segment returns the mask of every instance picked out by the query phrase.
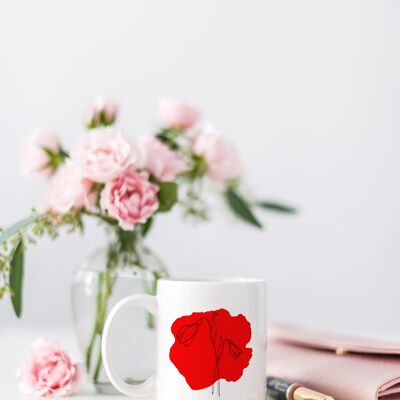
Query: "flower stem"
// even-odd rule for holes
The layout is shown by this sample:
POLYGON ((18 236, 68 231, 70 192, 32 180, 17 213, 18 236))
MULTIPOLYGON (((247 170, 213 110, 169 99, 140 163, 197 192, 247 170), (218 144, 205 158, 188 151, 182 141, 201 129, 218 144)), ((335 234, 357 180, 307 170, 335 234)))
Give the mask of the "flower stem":
POLYGON ((85 210, 86 211, 82 211, 82 214, 86 214, 85 215, 97 218, 110 225, 114 227, 115 227, 117 223, 115 220, 100 212, 97 212, 85 210))
POLYGON ((104 292, 103 297, 100 308, 100 311, 98 315, 97 334, 99 338, 99 348, 97 361, 93 377, 93 381, 97 384, 102 363, 101 346, 101 342, 103 329, 107 310, 107 306, 109 298, 111 294, 112 286, 115 281, 111 279, 111 270, 106 270, 105 275, 104 292))
MULTIPOLYGON (((142 259, 140 252, 137 248, 136 243, 137 242, 133 242, 133 250, 136 256, 136 262, 139 267, 144 270, 145 274, 144 282, 145 288, 146 293, 155 296, 157 291, 157 287, 158 281, 161 276, 157 271, 152 271, 153 279, 151 283, 147 284, 146 272, 148 271, 146 266, 142 259)), ((154 329, 155 327, 154 315, 148 312, 146 313, 147 327, 150 329, 154 329)))
POLYGON ((99 272, 98 277, 98 283, 96 303, 96 317, 94 321, 94 325, 91 337, 88 345, 86 349, 86 370, 89 374, 90 370, 93 349, 97 335, 98 331, 98 326, 99 322, 98 321, 100 313, 101 303, 102 288, 104 279, 104 274, 99 272))
POLYGON ((111 294, 112 287, 115 282, 115 278, 112 280, 110 268, 105 271, 107 272, 99 272, 98 277, 98 284, 96 302, 96 316, 92 333, 86 351, 86 369, 88 373, 90 373, 92 360, 92 356, 94 345, 98 342, 98 351, 97 360, 93 375, 93 381, 94 383, 98 382, 102 362, 101 351, 101 343, 103 328, 107 310, 108 301, 111 294))
MULTIPOLYGON (((151 284, 149 285, 146 284, 146 279, 144 280, 145 282, 147 295, 148 294, 155 296, 157 292, 157 288, 158 280, 160 279, 160 275, 157 271, 153 271, 153 278, 154 278, 151 284)), ((147 311, 146 317, 147 321, 147 325, 149 329, 154 329, 155 327, 154 315, 148 312, 147 311)))

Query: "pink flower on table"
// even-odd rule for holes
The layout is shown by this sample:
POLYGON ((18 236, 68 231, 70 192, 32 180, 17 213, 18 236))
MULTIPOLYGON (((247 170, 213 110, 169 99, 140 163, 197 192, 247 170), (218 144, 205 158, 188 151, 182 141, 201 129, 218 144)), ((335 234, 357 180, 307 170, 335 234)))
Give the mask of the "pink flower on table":
POLYGON ((99 128, 91 130, 87 135, 83 136, 71 154, 71 158, 81 170, 84 177, 92 181, 104 183, 109 181, 121 175, 129 166, 137 164, 140 160, 140 154, 138 149, 134 144, 130 142, 118 131, 112 128, 99 128))
POLYGON ((56 134, 47 130, 37 130, 25 139, 22 143, 20 151, 21 170, 22 174, 29 176, 40 176, 49 177, 54 171, 54 167, 49 165, 50 160, 50 156, 45 149, 49 150, 55 154, 59 154, 61 147, 60 140, 56 134))
POLYGON ((92 128, 97 127, 101 125, 111 125, 115 120, 117 116, 118 112, 118 107, 116 103, 105 97, 98 97, 94 102, 89 112, 87 119, 87 123, 88 127, 92 128))
POLYGON ((107 211, 109 216, 116 219, 119 223, 120 227, 125 230, 133 230, 136 223, 145 223, 159 207, 158 197, 157 199, 158 186, 149 181, 149 174, 146 172, 137 172, 131 167, 121 176, 113 181, 107 183, 104 188, 101 194, 101 207, 107 211))
POLYGON ((192 146, 193 153, 204 157, 207 165, 207 175, 212 179, 219 182, 226 182, 240 176, 242 172, 242 165, 236 150, 231 143, 226 140, 214 127, 208 126, 200 131, 193 137, 192 146))
POLYGON ((60 214, 64 214, 72 209, 80 209, 84 207, 89 208, 95 205, 99 193, 92 191, 93 186, 92 182, 84 178, 79 168, 70 162, 61 167, 52 178, 47 192, 45 196, 45 211, 49 210, 60 214))
POLYGON ((176 177, 188 170, 188 167, 185 161, 178 157, 175 151, 171 150, 167 145, 161 142, 156 137, 146 137, 143 142, 145 152, 144 157, 144 167, 151 172, 151 174, 161 181, 172 181, 176 179, 176 177))
POLYGON ((72 360, 68 354, 56 343, 39 339, 32 346, 21 368, 17 373, 20 391, 25 395, 39 397, 62 396, 69 396, 73 394, 84 379, 84 374, 80 365, 72 360))
POLYGON ((183 102, 171 99, 166 98, 159 101, 159 107, 160 117, 163 124, 168 127, 174 127, 183 130, 187 129, 193 126, 198 119, 200 115, 199 111, 195 108, 183 102))

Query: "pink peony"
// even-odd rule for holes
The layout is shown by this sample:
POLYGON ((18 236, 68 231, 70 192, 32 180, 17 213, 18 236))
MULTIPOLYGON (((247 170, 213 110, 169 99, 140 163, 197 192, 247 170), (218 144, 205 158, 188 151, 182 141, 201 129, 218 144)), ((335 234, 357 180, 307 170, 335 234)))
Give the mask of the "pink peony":
POLYGON ((200 114, 198 110, 182 102, 171 99, 162 99, 159 103, 159 107, 160 117, 163 124, 169 127, 173 127, 184 130, 189 128, 193 126, 198 119, 200 114))
POLYGON ((158 186, 149 181, 149 176, 147 172, 137 172, 131 167, 120 177, 113 181, 107 183, 101 194, 101 207, 108 211, 109 216, 113 217, 118 221, 120 226, 125 230, 133 230, 136 223, 145 223, 150 217, 159 207, 157 196, 158 186))
POLYGON ((242 165, 235 149, 216 129, 211 126, 208 126, 196 134, 193 139, 192 146, 192 150, 194 154, 203 156, 207 165, 207 173, 209 177, 219 182, 226 182, 240 176, 242 172, 242 165))
POLYGON ((83 380, 84 375, 81 366, 77 363, 72 361, 69 355, 56 343, 46 341, 39 339, 33 345, 17 375, 19 382, 20 391, 25 395, 38 397, 61 396, 68 396, 73 394, 83 380))
POLYGON ((155 137, 147 137, 144 141, 144 147, 145 151, 144 160, 144 166, 158 179, 162 181, 171 181, 175 180, 177 176, 188 170, 187 164, 177 156, 176 152, 172 150, 165 144, 161 142, 155 137))
POLYGON ((72 160, 79 166, 82 171, 84 177, 92 181, 104 183, 116 178, 124 172, 126 168, 139 162, 140 156, 138 149, 131 143, 118 131, 112 128, 98 128, 90 131, 89 133, 82 137, 77 146, 73 151, 71 155, 72 160))
POLYGON ((50 131, 44 130, 37 130, 23 141, 20 151, 21 169, 22 174, 29 176, 43 176, 48 177, 55 171, 49 164, 50 158, 49 154, 43 149, 48 149, 56 154, 60 152, 61 147, 59 139, 57 135, 50 131))
POLYGON ((116 103, 105 97, 98 97, 94 102, 89 112, 87 120, 87 125, 92 128, 97 127, 101 125, 108 125, 112 124, 115 120, 117 116, 118 111, 118 107, 116 103))
POLYGON ((73 208, 76 209, 80 209, 84 207, 89 208, 95 205, 98 194, 92 191, 93 184, 82 176, 80 169, 70 162, 60 168, 50 181, 50 185, 45 197, 45 210, 50 210, 62 214, 66 213, 73 208))

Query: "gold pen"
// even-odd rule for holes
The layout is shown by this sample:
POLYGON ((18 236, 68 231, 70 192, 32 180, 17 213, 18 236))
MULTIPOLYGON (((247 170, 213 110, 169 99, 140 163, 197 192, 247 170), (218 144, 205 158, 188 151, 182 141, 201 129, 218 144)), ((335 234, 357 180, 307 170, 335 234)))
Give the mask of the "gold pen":
POLYGON ((267 394, 268 396, 277 400, 334 400, 334 398, 325 394, 312 390, 297 383, 290 383, 281 379, 272 377, 267 377, 267 394))

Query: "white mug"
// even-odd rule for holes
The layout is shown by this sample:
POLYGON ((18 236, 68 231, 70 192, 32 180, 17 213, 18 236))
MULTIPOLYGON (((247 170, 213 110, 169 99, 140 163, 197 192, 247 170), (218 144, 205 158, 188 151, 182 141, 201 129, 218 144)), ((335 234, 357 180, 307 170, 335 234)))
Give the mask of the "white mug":
POLYGON ((102 346, 102 353, 105 371, 115 388, 126 395, 137 398, 155 398, 159 400, 209 400, 213 398, 232 400, 265 400, 266 394, 265 352, 266 346, 265 284, 263 280, 244 279, 225 279, 208 281, 161 279, 158 283, 158 296, 136 295, 123 299, 111 310, 104 327, 102 346), (111 357, 110 339, 113 332, 114 322, 123 312, 135 307, 141 307, 156 316, 157 325, 158 349, 157 374, 140 384, 134 385, 126 383, 116 372, 111 357))

